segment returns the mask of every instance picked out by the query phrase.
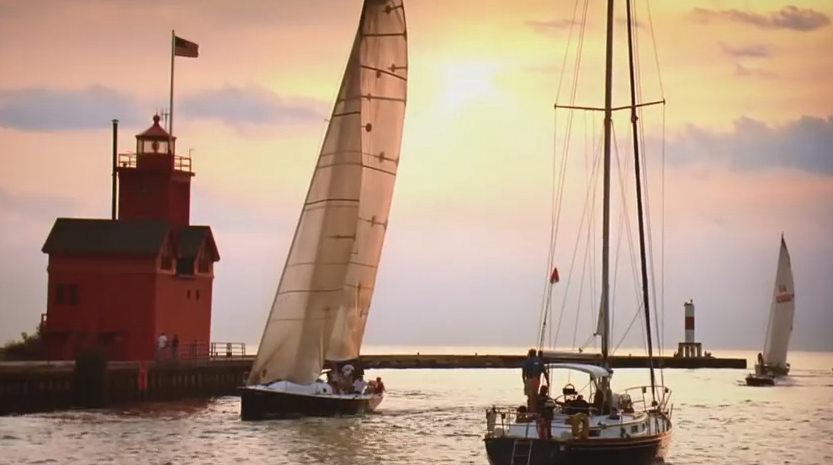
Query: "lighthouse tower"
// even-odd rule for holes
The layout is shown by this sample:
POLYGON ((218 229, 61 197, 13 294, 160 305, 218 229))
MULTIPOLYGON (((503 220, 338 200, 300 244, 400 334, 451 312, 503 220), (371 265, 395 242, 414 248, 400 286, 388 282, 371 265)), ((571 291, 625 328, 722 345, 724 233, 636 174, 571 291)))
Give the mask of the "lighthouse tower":
POLYGON ((684 303, 684 330, 685 328, 684 342, 687 344, 691 344, 695 342, 695 308, 692 299, 691 301, 684 303))
POLYGON ((702 346, 700 342, 696 342, 695 333, 695 307, 692 299, 684 303, 684 342, 679 342, 678 352, 678 356, 685 358, 697 357, 698 358, 702 357, 702 346))
POLYGON ((115 176, 118 180, 118 215, 108 219, 86 218, 57 218, 42 249, 49 256, 47 307, 43 335, 47 354, 50 360, 73 360, 81 351, 91 347, 99 347, 110 361, 139 361, 157 358, 157 339, 162 333, 182 342, 182 357, 209 358, 214 268, 220 257, 210 226, 190 224, 191 181, 194 176, 190 156, 175 155, 176 138, 161 127, 159 115, 155 115, 152 126, 136 136, 136 153, 118 154, 114 136, 115 176))

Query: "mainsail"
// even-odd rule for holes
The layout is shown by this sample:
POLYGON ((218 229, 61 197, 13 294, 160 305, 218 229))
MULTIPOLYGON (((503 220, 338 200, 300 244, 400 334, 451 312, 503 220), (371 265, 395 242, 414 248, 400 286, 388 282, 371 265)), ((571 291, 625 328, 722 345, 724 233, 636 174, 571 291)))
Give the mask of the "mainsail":
POLYGON ((299 384, 312 384, 320 374, 325 360, 347 360, 359 355, 387 225, 399 160, 407 93, 407 33, 403 0, 365 0, 358 29, 293 241, 247 385, 251 385, 280 379, 299 384))
POLYGON ((785 368, 789 343, 792 331, 795 308, 795 297, 794 284, 790 256, 784 239, 782 235, 774 289, 769 318, 768 331, 763 354, 764 363, 768 366, 785 368))

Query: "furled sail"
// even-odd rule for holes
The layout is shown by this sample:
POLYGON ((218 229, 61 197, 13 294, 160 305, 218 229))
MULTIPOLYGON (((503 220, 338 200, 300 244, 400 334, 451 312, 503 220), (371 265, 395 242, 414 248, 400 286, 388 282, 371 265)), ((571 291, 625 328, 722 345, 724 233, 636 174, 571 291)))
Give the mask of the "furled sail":
POLYGON ((311 384, 320 375, 325 359, 338 360, 353 358, 358 355, 365 327, 392 199, 395 177, 398 166, 407 92, 407 36, 403 0, 365 0, 358 29, 318 160, 281 279, 247 385, 252 385, 280 379, 299 384, 311 384))
POLYGON ((768 330, 763 356, 764 362, 767 366, 775 366, 785 368, 789 343, 793 327, 795 307, 795 291, 790 256, 785 241, 782 235, 772 302, 769 319, 768 330))

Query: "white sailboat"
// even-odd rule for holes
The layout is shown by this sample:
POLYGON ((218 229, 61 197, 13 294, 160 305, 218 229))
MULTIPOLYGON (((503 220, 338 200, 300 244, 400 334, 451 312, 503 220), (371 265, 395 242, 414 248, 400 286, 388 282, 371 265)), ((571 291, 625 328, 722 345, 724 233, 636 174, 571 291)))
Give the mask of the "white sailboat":
MULTIPOLYGON (((581 372, 589 376, 587 402, 573 384, 566 384, 560 393, 541 391, 542 397, 533 392, 530 398, 539 398, 527 407, 506 409, 490 408, 486 414, 485 449, 491 465, 564 465, 611 464, 647 465, 662 461, 670 445, 673 427, 671 417, 673 409, 670 390, 655 375, 649 290, 647 224, 644 212, 645 199, 642 190, 642 156, 639 143, 639 107, 666 102, 639 103, 636 96, 635 63, 635 32, 634 9, 631 1, 607 0, 606 16, 605 104, 603 108, 557 105, 562 108, 604 112, 602 225, 600 311, 596 334, 601 337, 601 366, 575 363, 556 363, 548 365, 551 380, 554 375, 551 370, 567 370, 581 372), (610 254, 611 197, 613 129, 612 115, 615 110, 612 100, 613 84, 614 7, 624 2, 628 40, 629 79, 631 103, 618 109, 630 110, 634 145, 634 164, 640 255, 642 313, 645 321, 650 384, 617 392, 612 389, 613 372, 610 368, 612 304, 609 293, 612 268, 610 254), (550 408, 532 406, 541 402, 550 408)), ((559 280, 557 270, 552 269, 548 294, 552 290, 551 285, 559 280)), ((543 346, 545 315, 542 321, 539 349, 543 346)), ((586 26, 587 9, 586 3, 581 27, 586 26)))
POLYGON ((746 381, 748 385, 773 385, 776 377, 789 375, 790 365, 787 361, 788 348, 793 328, 795 309, 795 292, 790 255, 782 233, 775 281, 763 354, 759 352, 755 366, 755 373, 747 376, 746 381))
POLYGON ((241 417, 245 420, 305 416, 324 416, 361 413, 375 409, 382 400, 382 393, 340 393, 321 378, 326 362, 342 362, 356 359, 359 355, 374 288, 391 206, 399 159, 407 95, 408 54, 406 21, 403 0, 364 0, 358 28, 314 172, 254 363, 245 387, 241 387, 241 417))

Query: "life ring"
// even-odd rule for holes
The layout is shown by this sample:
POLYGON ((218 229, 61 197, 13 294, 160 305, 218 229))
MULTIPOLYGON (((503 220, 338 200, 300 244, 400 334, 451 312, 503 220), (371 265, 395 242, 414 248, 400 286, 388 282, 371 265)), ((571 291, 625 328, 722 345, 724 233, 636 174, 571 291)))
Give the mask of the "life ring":
POLYGON ((570 416, 572 435, 575 438, 587 439, 589 436, 589 418, 585 413, 581 413, 570 416))

